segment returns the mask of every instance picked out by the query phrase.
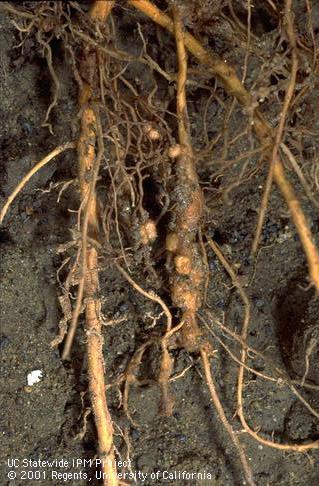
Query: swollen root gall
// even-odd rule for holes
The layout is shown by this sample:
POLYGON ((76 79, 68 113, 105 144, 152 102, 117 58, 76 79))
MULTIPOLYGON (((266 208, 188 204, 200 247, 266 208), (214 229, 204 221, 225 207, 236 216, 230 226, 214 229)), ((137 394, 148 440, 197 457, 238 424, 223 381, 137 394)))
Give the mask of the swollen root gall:
POLYGON ((173 253, 176 253, 178 249, 179 243, 179 239, 177 234, 175 233, 169 233, 166 238, 166 249, 169 251, 173 253))
POLYGON ((157 231, 155 223, 153 220, 150 219, 143 224, 142 223, 140 230, 140 234, 141 240, 144 245, 146 245, 153 242, 157 237, 157 231))
POLYGON ((179 255, 177 256, 176 256, 174 260, 175 266, 177 273, 181 274, 182 275, 188 275, 191 273, 192 265, 191 259, 185 256, 179 255))
POLYGON ((175 145, 170 147, 168 151, 168 156, 173 159, 176 158, 181 155, 181 146, 178 144, 175 145))
POLYGON ((158 130, 157 130, 149 124, 146 124, 143 128, 144 133, 152 140, 155 141, 160 139, 160 134, 158 130))

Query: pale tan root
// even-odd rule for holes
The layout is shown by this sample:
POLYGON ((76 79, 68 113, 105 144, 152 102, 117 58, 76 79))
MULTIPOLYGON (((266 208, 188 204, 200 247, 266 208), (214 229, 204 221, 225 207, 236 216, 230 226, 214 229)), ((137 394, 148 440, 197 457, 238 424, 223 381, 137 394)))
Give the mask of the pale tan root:
MULTIPOLYGON (((243 406, 244 373, 245 369, 247 354, 247 348, 243 346, 241 354, 241 361, 239 367, 237 397, 237 413, 246 432, 263 445, 266 445, 276 449, 285 450, 289 450, 301 452, 319 448, 319 441, 315 441, 302 444, 287 443, 287 444, 276 443, 270 440, 264 438, 256 432, 247 424, 244 413, 243 406)), ((250 304, 247 296, 234 271, 224 256, 217 244, 211 240, 208 240, 208 243, 225 269, 229 275, 235 287, 237 288, 245 306, 245 315, 241 333, 241 338, 243 342, 246 342, 248 332, 250 317, 250 304)))
MULTIPOLYGON (((63 355, 64 359, 69 356, 72 343, 80 311, 83 304, 85 309, 85 328, 87 340, 88 371, 90 395, 97 433, 100 458, 102 462, 103 482, 104 486, 117 486, 119 483, 117 475, 113 442, 113 427, 106 399, 106 389, 104 375, 105 371, 103 355, 103 345, 101 311, 101 304, 99 296, 98 252, 96 248, 90 244, 91 239, 98 240, 99 228, 97 210, 97 202, 95 190, 100 163, 104 155, 103 135, 98 112, 92 103, 91 98, 97 86, 84 83, 79 95, 80 105, 83 109, 81 119, 81 130, 78 145, 78 173, 81 197, 82 225, 81 230, 82 234, 81 251, 82 260, 80 281, 78 289, 78 297, 70 329, 67 337, 63 355)), ((92 5, 89 15, 92 21, 97 23, 105 21, 111 10, 114 2, 102 1, 97 1, 92 5)), ((94 53, 88 51, 85 45, 84 50, 84 56, 94 56, 94 53)), ((98 72, 97 60, 94 69, 98 72)), ((84 71, 82 79, 87 79, 84 71)))
POLYGON ((6 202, 2 208, 0 214, 0 224, 2 224, 4 218, 10 206, 15 199, 18 194, 32 177, 35 174, 44 166, 48 163, 55 157, 63 152, 68 149, 75 148, 76 146, 75 142, 68 142, 64 144, 57 147, 46 156, 33 167, 23 178, 19 183, 14 190, 10 195, 6 201, 6 202))

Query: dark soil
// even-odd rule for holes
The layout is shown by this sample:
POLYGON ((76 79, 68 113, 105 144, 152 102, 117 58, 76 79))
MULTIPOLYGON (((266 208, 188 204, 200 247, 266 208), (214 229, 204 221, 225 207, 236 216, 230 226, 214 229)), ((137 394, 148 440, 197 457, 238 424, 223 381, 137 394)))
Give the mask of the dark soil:
MULTIPOLYGON (((72 362, 66 365, 60 359, 61 349, 53 349, 50 344, 56 336, 61 315, 58 298, 61 293, 56 276, 63 259, 56 248, 72 239, 78 205, 78 196, 74 186, 69 186, 57 202, 59 189, 53 184, 76 177, 76 153, 69 151, 61 155, 36 174, 14 202, 0 230, 1 246, 1 327, 0 342, 2 358, 1 438, 2 484, 64 484, 66 480, 52 475, 52 471, 82 473, 82 479, 68 479, 68 484, 80 485, 97 484, 96 468, 88 465, 70 466, 72 459, 93 459, 96 455, 96 440, 92 417, 88 416, 85 435, 83 410, 88 406, 85 343, 81 321, 73 351, 72 362), (67 467, 21 467, 23 459, 41 460, 66 459, 67 467), (27 387, 27 374, 38 369, 44 373, 41 382, 27 387), (7 462, 19 458, 21 466, 16 469, 7 462), (15 480, 8 479, 10 469, 18 472, 15 480), (40 480, 35 475, 35 470, 41 471, 40 480)), ((292 379, 301 379, 305 370, 305 357, 310 340, 318 338, 319 307, 312 288, 308 288, 307 265, 298 237, 279 192, 274 187, 264 227, 260 252, 255 260, 250 253, 267 167, 259 163, 258 171, 253 170, 258 158, 250 157, 244 181, 223 197, 224 190, 238 180, 242 165, 236 164, 217 178, 210 166, 222 151, 222 144, 217 146, 215 159, 207 158, 200 163, 199 174, 205 192, 207 209, 202 235, 213 237, 229 260, 234 265, 252 303, 249 344, 265 354, 269 361, 252 359, 249 364, 258 371, 273 374, 269 363, 282 368, 292 379)), ((155 380, 159 361, 158 349, 152 348, 145 356, 139 374, 146 384, 131 388, 129 406, 135 425, 131 424, 121 409, 120 395, 116 387, 111 388, 108 399, 115 426, 115 442, 122 460, 130 458, 132 470, 149 474, 144 484, 192 484, 231 485, 244 484, 237 455, 217 417, 204 381, 198 357, 177 349, 173 351, 175 361, 174 376, 191 364, 185 375, 170 384, 175 403, 173 416, 167 418, 159 415, 160 393, 155 380), (177 478, 150 480, 150 473, 157 471, 211 473, 211 478, 203 481, 177 478)), ((8 15, 0 12, 0 81, 1 205, 31 166, 56 146, 75 138, 77 127, 77 88, 59 41, 53 47, 54 65, 62 87, 59 100, 51 115, 54 136, 42 124, 52 97, 52 81, 45 61, 34 37, 30 36, 23 50, 16 47, 20 38, 8 15)), ((124 371, 134 351, 155 329, 150 315, 158 315, 159 309, 136 292, 110 264, 101 261, 101 290, 105 320, 124 318, 119 324, 104 328, 104 343, 107 381, 112 382, 124 371)), ((307 454, 285 453, 262 446, 242 432, 235 411, 237 365, 217 342, 212 341, 217 352, 212 369, 227 416, 240 435, 258 485, 319 485, 318 450, 307 454)), ((253 373, 247 373, 244 395, 248 422, 267 437, 283 442, 316 440, 319 435, 319 422, 285 386, 265 380, 253 373)), ((138 19, 150 47, 149 54, 168 70, 175 70, 174 41, 139 14, 118 8, 113 15, 118 29, 118 47, 135 55, 141 44, 135 25, 138 19)), ((205 43, 238 68, 240 76, 245 52, 225 19, 205 9, 202 2, 194 2, 194 13, 188 16, 188 27, 205 43)), ((210 275, 206 306, 201 313, 211 327, 206 311, 239 333, 243 314, 242 304, 228 277, 212 252, 207 250, 210 275)), ((299 118, 291 123, 291 127, 309 127, 318 134, 302 135, 304 168, 311 173, 319 149, 318 78, 309 94, 301 100, 299 118)), ((268 2, 256 2, 252 26, 257 48, 272 57, 279 20, 268 10, 268 2)), ((199 87, 189 87, 189 112, 194 146, 198 151, 206 145, 203 136, 203 112, 210 93, 199 87)), ((297 191, 318 242, 319 215, 306 197, 292 170, 289 176, 297 191)), ((131 63, 125 75, 143 91, 151 91, 153 83, 143 65, 131 63)), ((208 134, 212 139, 223 128, 224 118, 220 105, 213 100, 207 112, 208 134)), ((248 63, 247 86, 261 86, 259 54, 252 54, 248 63)), ((228 123, 231 136, 245 128, 246 117, 237 104, 228 123)), ((166 102, 168 112, 174 112, 174 89, 161 79, 157 96, 166 102)), ((308 383, 319 386, 318 343, 310 357, 308 383)), ((276 126, 279 105, 271 95, 261 107, 269 121, 276 126)), ((245 136, 229 150, 227 160, 234 159, 250 148, 250 138, 245 136)), ((306 43, 306 19, 301 1, 295 3, 299 33, 306 43)), ((145 203, 149 211, 154 210, 153 193, 159 191, 156 180, 145 184, 145 203)), ((314 409, 319 410, 319 390, 297 388, 314 409)), ((133 271, 135 280, 146 288, 152 288, 141 263, 133 271)), ((229 108, 231 101, 222 88, 217 88, 220 97, 229 108)), ((213 330, 239 355, 238 349, 213 326, 213 330)), ((242 23, 246 19, 239 2, 233 2, 242 23)), ((318 42, 319 13, 314 11, 315 34, 318 42)), ((165 275, 164 260, 159 257, 156 268, 165 275)), ((175 119, 167 112, 166 122, 173 125, 175 119)), ((276 85, 274 76, 264 81, 276 85)))

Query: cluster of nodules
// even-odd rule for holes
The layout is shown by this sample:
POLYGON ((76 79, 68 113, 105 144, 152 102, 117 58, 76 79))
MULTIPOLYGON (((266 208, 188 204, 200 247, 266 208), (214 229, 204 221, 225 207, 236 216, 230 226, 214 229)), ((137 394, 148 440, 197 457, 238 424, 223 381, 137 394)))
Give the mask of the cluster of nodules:
MULTIPOLYGON (((190 149, 179 144, 173 144, 168 149, 167 154, 171 160, 174 185, 170 194, 170 202, 169 219, 166 226, 165 248, 166 252, 166 267, 170 284, 170 292, 173 305, 180 309, 185 331, 186 341, 182 345, 188 349, 197 347, 198 328, 196 322, 196 314, 202 303, 203 288, 205 275, 205 271, 197 240, 197 236, 202 217, 204 204, 202 191, 199 185, 190 149)), ((156 221, 148 217, 139 225, 139 235, 142 245, 150 245, 158 238, 158 230, 156 221)), ((148 137, 157 135, 157 129, 150 126, 147 132, 148 137)))

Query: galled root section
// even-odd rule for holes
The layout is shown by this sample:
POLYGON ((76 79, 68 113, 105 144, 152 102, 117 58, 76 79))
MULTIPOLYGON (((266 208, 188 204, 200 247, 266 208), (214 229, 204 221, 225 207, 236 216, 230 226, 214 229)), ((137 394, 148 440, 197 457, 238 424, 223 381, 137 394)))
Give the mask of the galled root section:
POLYGON ((171 285, 171 293, 173 304, 182 310, 181 320, 183 324, 181 329, 183 346, 190 351, 198 350, 200 332, 196 318, 196 313, 202 303, 202 299, 204 279, 204 267, 196 239, 203 215, 203 196, 196 170, 194 157, 189 134, 189 124, 187 112, 185 88, 187 77, 187 61, 180 18, 177 7, 174 11, 175 21, 175 31, 178 60, 177 103, 178 131, 179 145, 171 148, 170 153, 175 164, 176 182, 174 215, 171 224, 173 231, 167 235, 166 248, 169 253, 169 260, 173 261, 174 270, 171 285))
POLYGON ((177 96, 177 109, 179 145, 170 149, 176 157, 176 177, 177 181, 176 200, 173 224, 173 232, 168 234, 166 245, 169 255, 169 259, 173 259, 175 273, 172 279, 172 286, 171 293, 173 302, 182 312, 181 321, 182 346, 189 352, 199 352, 201 357, 206 381, 214 405, 219 418, 231 439, 240 459, 246 481, 250 486, 254 485, 253 475, 243 448, 236 434, 227 419, 212 377, 210 366, 210 357, 213 353, 211 345, 203 336, 197 322, 197 312, 202 305, 205 276, 205 268, 197 240, 198 234, 202 220, 204 200, 197 174, 190 136, 186 102, 187 56, 184 43, 183 29, 179 7, 173 7, 173 13, 178 63, 177 96))

